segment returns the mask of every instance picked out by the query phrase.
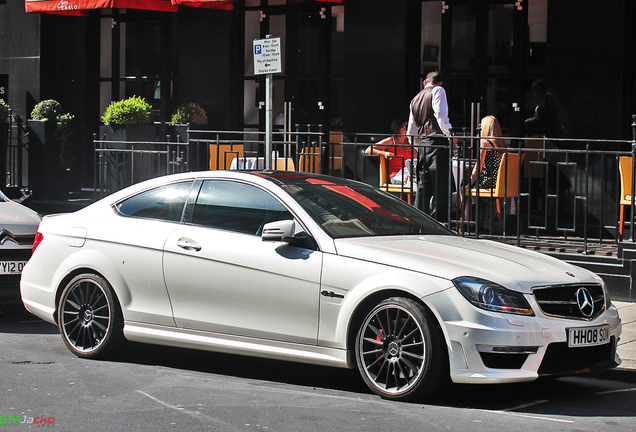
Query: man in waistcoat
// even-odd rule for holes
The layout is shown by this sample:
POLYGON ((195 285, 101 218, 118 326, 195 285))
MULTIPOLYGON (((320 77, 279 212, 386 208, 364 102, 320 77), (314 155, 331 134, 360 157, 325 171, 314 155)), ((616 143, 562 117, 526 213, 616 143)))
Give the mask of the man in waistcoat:
POLYGON ((436 71, 428 74, 424 83, 425 87, 411 100, 408 128, 409 139, 414 141, 413 145, 420 146, 419 157, 417 166, 418 174, 418 183, 415 204, 418 208, 433 216, 440 222, 447 222, 449 201, 449 168, 450 164, 449 155, 449 141, 451 125, 448 118, 448 105, 445 91, 442 86, 442 75, 436 71))

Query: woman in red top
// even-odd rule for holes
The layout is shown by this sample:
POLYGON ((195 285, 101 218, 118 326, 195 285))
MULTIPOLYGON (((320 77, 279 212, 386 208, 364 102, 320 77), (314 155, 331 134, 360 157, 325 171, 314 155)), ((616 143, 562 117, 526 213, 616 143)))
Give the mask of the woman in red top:
POLYGON ((394 135, 384 139, 375 144, 370 146, 365 150, 365 154, 370 155, 379 155, 387 157, 388 167, 388 177, 391 184, 406 184, 410 182, 409 177, 409 172, 404 168, 408 159, 417 160, 417 151, 411 147, 406 134, 407 127, 407 123, 398 119, 394 119, 391 125, 391 130, 394 135))

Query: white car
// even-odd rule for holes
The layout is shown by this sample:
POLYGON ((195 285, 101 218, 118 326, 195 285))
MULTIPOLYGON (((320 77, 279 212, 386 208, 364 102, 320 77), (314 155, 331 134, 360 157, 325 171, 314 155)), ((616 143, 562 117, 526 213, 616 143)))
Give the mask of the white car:
POLYGON ((31 256, 34 240, 41 218, 38 213, 12 200, 0 191, 0 305, 20 305, 20 277, 24 266, 31 256))
POLYGON ((382 397, 400 401, 433 395, 451 380, 457 383, 504 383, 536 380, 540 376, 556 376, 597 371, 619 365, 616 349, 622 323, 601 279, 590 272, 548 256, 499 243, 460 237, 404 202, 373 187, 353 181, 303 173, 215 171, 172 175, 134 185, 72 214, 45 217, 40 226, 34 253, 24 270, 21 287, 25 308, 45 320, 58 325, 67 347, 79 357, 96 358, 118 348, 126 340, 358 369, 369 387, 382 397))

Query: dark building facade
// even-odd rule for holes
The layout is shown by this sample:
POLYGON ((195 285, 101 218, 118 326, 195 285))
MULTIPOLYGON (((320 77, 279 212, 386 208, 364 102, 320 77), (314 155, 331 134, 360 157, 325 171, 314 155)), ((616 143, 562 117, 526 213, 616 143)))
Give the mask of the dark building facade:
POLYGON ((474 127, 479 115, 495 114, 511 137, 541 132, 553 137, 620 139, 631 138, 631 114, 635 112, 636 65, 634 61, 635 11, 630 0, 346 0, 339 2, 305 0, 234 0, 232 10, 214 10, 180 6, 177 12, 125 9, 90 10, 85 17, 25 12, 24 1, 0 0, 0 75, 8 76, 8 102, 16 114, 26 119, 37 101, 56 98, 76 119, 79 183, 91 180, 93 133, 100 132, 100 117, 108 103, 134 95, 144 96, 153 106, 155 122, 169 122, 172 110, 182 102, 197 102, 207 110, 209 128, 225 130, 264 129, 264 76, 253 74, 252 41, 270 35, 282 38, 283 72, 274 76, 274 116, 289 110, 292 124, 337 125, 346 133, 371 132, 385 135, 393 118, 408 116, 408 105, 428 71, 438 69, 444 74, 453 127, 474 127), (542 104, 552 119, 538 125, 528 120, 542 104))

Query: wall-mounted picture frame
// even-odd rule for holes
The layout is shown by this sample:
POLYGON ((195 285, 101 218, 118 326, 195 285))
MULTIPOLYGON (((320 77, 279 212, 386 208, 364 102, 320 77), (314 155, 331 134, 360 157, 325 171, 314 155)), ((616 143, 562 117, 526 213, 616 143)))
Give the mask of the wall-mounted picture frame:
POLYGON ((441 48, 437 45, 425 45, 424 48, 423 57, 423 61, 428 62, 437 62, 439 57, 439 48, 441 48))

